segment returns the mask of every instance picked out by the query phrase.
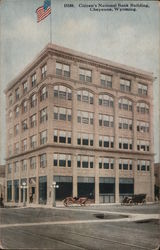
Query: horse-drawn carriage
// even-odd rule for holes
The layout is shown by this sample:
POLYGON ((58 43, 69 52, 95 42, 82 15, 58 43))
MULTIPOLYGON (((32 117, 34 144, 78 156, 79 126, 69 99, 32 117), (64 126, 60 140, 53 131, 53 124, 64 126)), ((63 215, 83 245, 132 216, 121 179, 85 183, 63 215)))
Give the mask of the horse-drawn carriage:
POLYGON ((90 199, 87 197, 79 197, 81 198, 75 197, 66 197, 63 202, 64 206, 67 206, 65 207, 76 204, 81 206, 85 206, 87 204, 85 203, 90 203, 90 199))
POLYGON ((128 205, 133 205, 144 204, 146 201, 146 194, 134 194, 136 195, 128 196, 124 197, 124 198, 121 204, 128 205))

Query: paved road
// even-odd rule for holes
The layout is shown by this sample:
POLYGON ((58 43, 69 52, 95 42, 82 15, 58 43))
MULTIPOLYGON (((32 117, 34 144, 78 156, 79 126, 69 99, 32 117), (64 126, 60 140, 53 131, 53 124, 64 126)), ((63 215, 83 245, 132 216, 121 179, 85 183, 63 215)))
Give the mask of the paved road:
POLYGON ((40 249, 71 250, 75 249, 97 250, 106 249, 110 250, 122 249, 126 250, 149 249, 147 250, 155 249, 160 243, 159 239, 160 233, 160 225, 158 220, 157 220, 160 209, 159 205, 149 205, 128 207, 114 206, 98 206, 81 208, 79 207, 50 209, 46 208, 2 209, 0 211, 0 234, 2 246, 9 249, 27 249, 25 248, 31 249, 35 248, 40 249))

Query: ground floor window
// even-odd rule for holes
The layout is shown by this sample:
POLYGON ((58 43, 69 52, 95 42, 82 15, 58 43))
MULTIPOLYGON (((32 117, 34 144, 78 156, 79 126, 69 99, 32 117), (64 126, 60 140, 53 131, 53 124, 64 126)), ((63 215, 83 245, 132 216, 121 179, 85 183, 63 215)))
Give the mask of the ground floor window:
POLYGON ((72 196, 73 183, 72 176, 54 176, 54 180, 59 187, 60 188, 56 188, 55 193, 56 191, 56 200, 62 200, 66 198, 67 197, 72 196))
POLYGON ((42 204, 46 204, 47 200, 47 176, 42 176, 40 177, 39 178, 39 203, 42 204))
POLYGON ((12 181, 7 181, 7 200, 8 202, 12 200, 12 181))
POLYGON ((19 202, 19 180, 14 180, 14 200, 16 203, 19 202))

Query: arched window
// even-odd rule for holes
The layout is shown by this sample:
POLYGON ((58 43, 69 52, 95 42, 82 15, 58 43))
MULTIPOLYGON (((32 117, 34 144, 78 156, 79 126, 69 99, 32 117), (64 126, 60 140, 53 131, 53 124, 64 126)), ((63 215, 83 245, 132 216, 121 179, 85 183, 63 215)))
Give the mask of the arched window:
POLYGON ((77 100, 83 102, 91 104, 93 104, 93 94, 90 92, 86 90, 80 90, 78 91, 77 92, 77 100))
POLYGON ((114 106, 114 102, 112 97, 106 94, 102 94, 104 95, 99 95, 99 105, 100 105, 108 107, 113 107, 114 106))
POLYGON ((71 89, 65 86, 61 85, 57 85, 55 86, 54 87, 54 97, 59 97, 57 98, 68 100, 72 100, 72 93, 71 89))
POLYGON ((149 114, 149 105, 143 102, 138 102, 137 105, 137 112, 141 113, 142 114, 149 114))
POLYGON ((125 98, 121 98, 120 100, 119 98, 119 108, 125 110, 132 111, 132 102, 129 100, 125 98))
POLYGON ((36 94, 33 94, 30 99, 30 102, 31 108, 36 106, 37 102, 36 94))
POLYGON ((19 109, 20 111, 19 106, 16 106, 15 111, 15 117, 18 117, 19 115, 19 109))

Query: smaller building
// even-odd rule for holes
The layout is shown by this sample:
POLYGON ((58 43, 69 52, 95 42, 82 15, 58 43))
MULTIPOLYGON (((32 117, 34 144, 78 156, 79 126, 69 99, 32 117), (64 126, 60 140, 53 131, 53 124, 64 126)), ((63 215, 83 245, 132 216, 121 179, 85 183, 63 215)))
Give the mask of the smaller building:
POLYGON ((155 166, 154 170, 155 180, 155 197, 157 197, 160 201, 160 163, 155 163, 154 166, 155 166))
POLYGON ((1 196, 4 200, 5 188, 5 165, 0 165, 0 198, 1 196))

